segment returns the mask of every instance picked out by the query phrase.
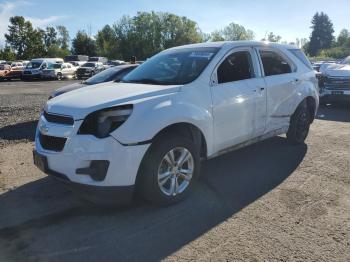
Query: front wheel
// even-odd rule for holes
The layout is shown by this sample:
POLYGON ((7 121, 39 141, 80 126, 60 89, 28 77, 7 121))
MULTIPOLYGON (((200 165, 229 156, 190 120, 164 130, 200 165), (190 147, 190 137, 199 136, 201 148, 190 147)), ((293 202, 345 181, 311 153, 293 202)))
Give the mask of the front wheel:
POLYGON ((168 205, 173 204, 185 198, 191 191, 195 183, 199 173, 200 165, 200 160, 199 151, 196 147, 193 141, 185 137, 167 135, 161 139, 159 139, 151 146, 142 162, 140 175, 141 177, 138 182, 138 187, 141 191, 146 199, 155 204, 162 205, 168 205))
POLYGON ((57 76, 57 80, 59 80, 59 81, 63 79, 63 77, 61 73, 58 73, 57 76))
POLYGON ((291 144, 300 144, 304 143, 305 140, 308 135, 311 121, 310 113, 307 107, 307 104, 303 102, 303 103, 299 105, 297 109, 292 116, 290 121, 290 125, 287 134, 287 138, 291 144))

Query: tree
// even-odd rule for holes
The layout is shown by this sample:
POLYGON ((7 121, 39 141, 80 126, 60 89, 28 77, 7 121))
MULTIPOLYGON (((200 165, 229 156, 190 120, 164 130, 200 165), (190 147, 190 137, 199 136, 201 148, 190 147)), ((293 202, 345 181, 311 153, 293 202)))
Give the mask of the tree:
POLYGON ((333 32, 334 33, 333 25, 327 14, 323 13, 324 12, 319 13, 317 12, 313 17, 312 21, 311 22, 312 24, 311 29, 312 27, 312 32, 310 37, 310 41, 308 45, 308 54, 312 56, 316 56, 320 51, 322 49, 326 49, 331 47, 334 40, 333 32))
POLYGON ((175 46, 199 42, 203 41, 202 34, 195 22, 185 17, 181 17, 170 13, 143 12, 139 12, 136 16, 132 17, 126 16, 122 17, 118 22, 113 25, 113 29, 115 33, 115 38, 118 42, 117 45, 118 55, 123 59, 128 59, 132 56, 135 56, 140 59, 145 59, 155 54, 164 49, 175 46))
POLYGON ((219 30, 214 31, 211 35, 211 41, 230 41, 249 40, 253 40, 255 36, 254 32, 252 30, 246 29, 241 25, 235 23, 231 23, 223 29, 218 31, 219 30))
POLYGON ((11 49, 9 46, 5 46, 5 48, 4 49, 0 49, 0 60, 12 61, 16 60, 16 55, 11 49))
POLYGON ((119 42, 117 38, 116 37, 115 31, 109 25, 105 25, 102 30, 98 31, 97 35, 96 36, 96 42, 98 53, 101 56, 107 57, 111 59, 115 59, 119 57, 119 53, 118 46, 119 48, 118 42, 119 42))
POLYGON ((57 39, 57 33, 54 27, 48 27, 47 26, 46 31, 43 32, 44 37, 44 41, 46 48, 49 48, 51 45, 56 44, 57 44, 58 40, 57 39))
POLYGON ((348 30, 346 29, 342 29, 339 34, 339 36, 338 36, 336 45, 339 46, 340 46, 344 45, 349 38, 350 38, 350 34, 348 30))
POLYGON ((276 36, 273 32, 269 32, 267 36, 267 39, 265 38, 262 39, 262 41, 276 42, 280 42, 282 38, 281 36, 277 35, 276 36))
POLYGON ((85 31, 78 31, 75 37, 72 42, 72 53, 77 54, 92 56, 96 56, 97 52, 97 49, 95 40, 90 37, 85 31))
POLYGON ((29 59, 35 57, 42 56, 45 52, 45 48, 43 40, 44 35, 42 30, 33 29, 32 25, 30 21, 26 21, 23 16, 15 16, 10 18, 10 24, 8 27, 8 32, 9 33, 5 34, 6 42, 12 49, 16 51, 16 57, 19 59, 29 59))
POLYGON ((71 53, 70 52, 70 51, 66 49, 62 49, 58 44, 51 44, 47 49, 47 56, 50 57, 58 57, 63 58, 71 53))
POLYGON ((217 30, 216 30, 212 32, 210 36, 210 40, 214 42, 221 41, 225 41, 225 38, 223 36, 221 31, 217 30))
POLYGON ((57 26, 56 25, 57 35, 58 33, 57 42, 61 49, 66 50, 70 49, 69 48, 69 44, 70 38, 69 33, 66 27, 61 25, 57 26))

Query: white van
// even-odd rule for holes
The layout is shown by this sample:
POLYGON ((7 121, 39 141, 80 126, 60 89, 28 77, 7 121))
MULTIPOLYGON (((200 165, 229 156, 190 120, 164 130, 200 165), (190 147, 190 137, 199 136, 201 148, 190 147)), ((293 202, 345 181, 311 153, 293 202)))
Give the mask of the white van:
POLYGON ((37 59, 32 59, 27 65, 23 72, 22 77, 23 80, 40 79, 42 70, 47 68, 49 64, 59 63, 63 63, 64 62, 62 58, 35 58, 37 59))

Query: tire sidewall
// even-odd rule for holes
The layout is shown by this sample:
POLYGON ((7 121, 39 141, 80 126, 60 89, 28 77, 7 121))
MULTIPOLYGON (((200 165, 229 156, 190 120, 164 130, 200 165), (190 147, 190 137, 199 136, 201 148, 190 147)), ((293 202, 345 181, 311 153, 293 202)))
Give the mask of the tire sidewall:
POLYGON ((307 127, 306 134, 302 137, 300 137, 298 126, 301 116, 305 113, 307 118, 310 119, 310 114, 306 105, 304 103, 300 105, 299 106, 291 118, 290 128, 289 129, 287 134, 287 138, 294 144, 303 144, 308 135, 310 127, 310 120, 307 127))
POLYGON ((176 203, 185 198, 192 190, 193 186, 194 186, 199 175, 200 165, 200 158, 199 151, 191 140, 185 137, 177 136, 166 136, 158 140, 153 143, 147 152, 141 164, 140 173, 141 178, 137 186, 140 190, 145 198, 151 202, 160 205, 168 205, 176 203), (162 192, 158 184, 158 170, 161 162, 165 154, 177 147, 184 147, 191 152, 194 162, 194 169, 190 183, 186 189, 181 193, 175 196, 168 196, 162 192))

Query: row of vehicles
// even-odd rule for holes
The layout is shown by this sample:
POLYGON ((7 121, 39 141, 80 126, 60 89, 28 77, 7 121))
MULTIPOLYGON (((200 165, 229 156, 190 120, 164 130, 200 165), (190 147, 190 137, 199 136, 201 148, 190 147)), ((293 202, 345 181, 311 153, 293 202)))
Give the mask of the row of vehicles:
POLYGON ((5 64, 7 63, 0 64, 0 79, 3 80, 20 79, 24 80, 45 79, 55 79, 60 80, 66 78, 76 78, 81 79, 90 77, 112 66, 120 65, 126 62, 119 60, 108 61, 106 57, 91 57, 80 55, 65 56, 65 59, 57 58, 37 58, 26 62, 25 64, 21 61, 10 64, 5 64))
MULTIPOLYGON (((53 94, 44 107, 40 116, 35 136, 34 163, 42 171, 60 180, 69 187, 94 202, 123 203, 130 201, 136 191, 153 203, 161 205, 173 204, 185 198, 193 189, 199 176, 202 161, 277 135, 286 134, 288 142, 303 145, 316 114, 319 102, 318 85, 315 73, 309 61, 302 51, 294 46, 252 41, 210 42, 176 47, 163 51, 137 66, 117 81, 90 85, 61 94, 53 94)), ((88 81, 108 71, 104 71, 88 81)))
POLYGON ((312 63, 315 70, 319 80, 319 91, 321 104, 324 104, 338 102, 350 102, 350 55, 344 59, 340 61, 325 61, 312 63))

